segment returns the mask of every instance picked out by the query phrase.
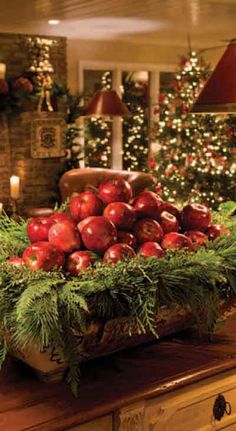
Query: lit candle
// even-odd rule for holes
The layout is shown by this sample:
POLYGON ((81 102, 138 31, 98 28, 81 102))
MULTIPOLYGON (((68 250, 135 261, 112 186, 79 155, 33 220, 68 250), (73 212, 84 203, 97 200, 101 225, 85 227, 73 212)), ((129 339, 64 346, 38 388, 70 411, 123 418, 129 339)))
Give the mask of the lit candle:
POLYGON ((10 177, 10 194, 11 198, 15 200, 19 199, 20 195, 20 177, 14 175, 10 177))
POLYGON ((2 215, 3 209, 3 203, 0 202, 0 215, 2 215))
POLYGON ((4 63, 0 63, 0 79, 5 79, 6 73, 6 64, 4 63))

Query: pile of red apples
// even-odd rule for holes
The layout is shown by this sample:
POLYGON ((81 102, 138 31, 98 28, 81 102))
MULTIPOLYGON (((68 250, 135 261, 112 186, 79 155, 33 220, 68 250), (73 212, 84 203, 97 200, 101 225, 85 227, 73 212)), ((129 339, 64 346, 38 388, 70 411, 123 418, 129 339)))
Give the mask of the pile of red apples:
POLYGON ((210 209, 200 204, 188 204, 181 210, 171 203, 162 200, 160 196, 150 191, 143 191, 134 198, 130 184, 122 178, 103 181, 96 191, 85 191, 72 197, 70 203, 70 213, 56 212, 48 217, 37 217, 30 220, 27 225, 27 233, 31 243, 24 251, 22 257, 15 257, 8 259, 9 263, 18 267, 24 265, 32 270, 41 270, 49 271, 57 267, 62 267, 65 273, 75 276, 91 265, 100 260, 107 264, 114 264, 122 260, 132 258, 139 255, 145 258, 151 257, 160 258, 164 257, 168 249, 174 250, 181 249, 191 252, 202 246, 209 240, 213 240, 222 234, 229 234, 228 229, 220 224, 212 224, 210 209))

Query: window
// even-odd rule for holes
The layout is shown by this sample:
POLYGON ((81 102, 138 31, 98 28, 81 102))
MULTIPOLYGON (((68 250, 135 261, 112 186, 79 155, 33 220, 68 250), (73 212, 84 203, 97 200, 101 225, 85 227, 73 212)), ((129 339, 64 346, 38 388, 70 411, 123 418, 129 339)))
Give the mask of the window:
POLYGON ((110 63, 103 62, 81 62, 79 65, 79 92, 85 93, 85 101, 93 95, 98 89, 105 88, 113 88, 118 92, 131 111, 131 117, 124 118, 114 117, 113 122, 108 122, 103 119, 91 118, 83 120, 85 132, 85 166, 111 167, 115 169, 138 170, 144 170, 146 166, 146 161, 149 153, 152 148, 152 144, 149 138, 149 133, 152 123, 155 119, 154 113, 154 107, 158 102, 158 95, 160 90, 160 86, 168 85, 168 78, 174 70, 173 66, 138 64, 110 63))

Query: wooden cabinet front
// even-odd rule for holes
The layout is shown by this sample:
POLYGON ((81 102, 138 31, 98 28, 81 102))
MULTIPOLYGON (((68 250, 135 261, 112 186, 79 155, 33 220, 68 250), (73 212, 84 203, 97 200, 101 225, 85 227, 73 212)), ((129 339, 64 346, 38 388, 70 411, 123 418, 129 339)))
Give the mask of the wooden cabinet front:
POLYGON ((144 431, 203 431, 224 430, 236 430, 236 369, 230 372, 215 376, 213 378, 204 380, 197 384, 173 392, 168 395, 147 401, 145 409, 144 426, 144 431), (220 406, 216 406, 222 410, 220 420, 214 419, 213 407, 219 394, 223 395, 222 399, 226 402, 225 410, 220 406))
POLYGON ((67 429, 67 431, 113 431, 113 424, 112 415, 111 415, 100 418, 99 418, 95 420, 88 422, 84 424, 79 425, 72 428, 67 429))

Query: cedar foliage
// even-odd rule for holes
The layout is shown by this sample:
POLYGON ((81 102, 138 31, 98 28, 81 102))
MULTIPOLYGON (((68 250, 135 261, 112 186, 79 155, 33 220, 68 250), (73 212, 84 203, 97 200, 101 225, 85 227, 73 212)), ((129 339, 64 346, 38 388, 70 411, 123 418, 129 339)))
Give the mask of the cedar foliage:
POLYGON ((162 305, 170 306, 177 305, 190 307, 198 324, 203 325, 208 329, 213 327, 219 315, 219 300, 223 298, 234 298, 236 294, 236 217, 232 216, 236 209, 236 203, 229 202, 221 206, 221 211, 214 214, 215 221, 221 221, 231 229, 231 236, 223 236, 192 253, 182 251, 170 252, 162 259, 137 257, 131 260, 120 262, 113 266, 97 263, 95 268, 84 271, 77 277, 68 277, 59 269, 49 272, 39 271, 33 272, 26 268, 17 269, 6 263, 6 258, 22 252, 27 243, 25 228, 26 222, 21 221, 18 223, 4 215, 0 221, 0 237, 2 246, 0 252, 0 367, 3 363, 8 351, 12 347, 20 349, 34 342, 42 349, 49 345, 55 346, 69 367, 67 379, 76 395, 79 379, 79 370, 76 351, 76 340, 73 334, 73 330, 84 334, 91 315, 104 319, 120 316, 130 316, 137 322, 140 333, 150 332, 157 336, 155 325, 155 316, 162 305), (6 334, 11 334, 10 343, 6 341, 6 334))

